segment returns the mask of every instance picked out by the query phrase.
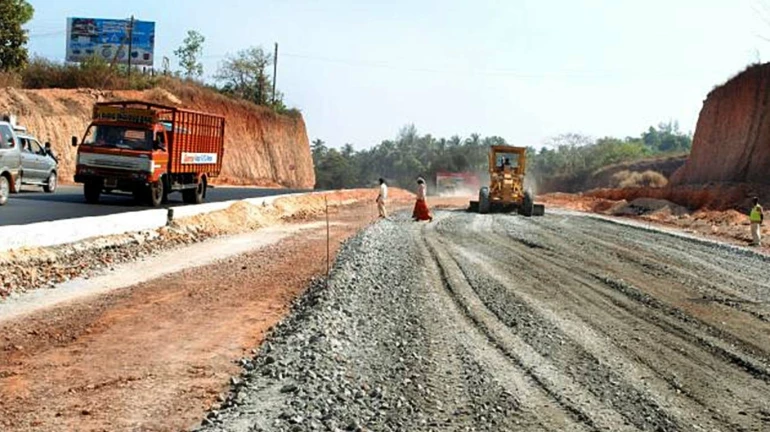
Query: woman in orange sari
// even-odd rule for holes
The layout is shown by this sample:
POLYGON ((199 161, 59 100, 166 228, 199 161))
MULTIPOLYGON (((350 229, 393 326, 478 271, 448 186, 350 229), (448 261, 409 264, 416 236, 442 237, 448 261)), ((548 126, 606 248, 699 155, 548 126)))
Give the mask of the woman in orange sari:
POLYGON ((418 185, 417 194, 417 199, 414 208, 412 217, 416 221, 432 221, 433 219, 431 214, 428 208, 426 200, 427 188, 425 182, 422 178, 418 178, 417 181, 418 185))

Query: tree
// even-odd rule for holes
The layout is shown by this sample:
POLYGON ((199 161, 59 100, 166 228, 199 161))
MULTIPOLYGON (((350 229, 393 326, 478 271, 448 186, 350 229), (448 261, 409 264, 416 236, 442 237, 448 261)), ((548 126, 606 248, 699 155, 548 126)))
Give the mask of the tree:
POLYGON ((178 57, 181 68, 182 67, 184 76, 189 79, 200 78, 203 74, 203 66, 200 60, 202 54, 205 37, 195 30, 188 30, 187 37, 183 40, 183 44, 173 53, 178 57))
POLYGON ((224 83, 223 90, 244 99, 249 100, 259 105, 269 105, 271 98, 271 79, 267 68, 272 65, 272 56, 260 47, 252 47, 245 50, 240 51, 233 56, 228 56, 220 66, 215 78, 224 83))
POLYGON ((8 71, 18 69, 23 67, 27 64, 28 56, 26 45, 28 38, 27 32, 21 27, 33 18, 34 9, 26 0, 2 0, 0 3, 0 71, 8 71))
POLYGON ((692 143, 692 138, 687 134, 680 132, 678 122, 674 121, 670 121, 666 123, 661 122, 656 129, 651 126, 646 132, 642 134, 642 139, 645 145, 653 151, 668 152, 686 152, 690 150, 692 143))
POLYGON ((319 165, 325 156, 328 149, 326 146, 324 141, 320 139, 314 139, 311 144, 311 152, 313 160, 315 165, 319 165))
POLYGON ((590 137, 575 133, 565 133, 549 139, 545 146, 550 148, 556 150, 554 161, 558 167, 558 171, 563 171, 564 174, 575 174, 587 167, 586 155, 585 148, 593 144, 594 140, 590 137))

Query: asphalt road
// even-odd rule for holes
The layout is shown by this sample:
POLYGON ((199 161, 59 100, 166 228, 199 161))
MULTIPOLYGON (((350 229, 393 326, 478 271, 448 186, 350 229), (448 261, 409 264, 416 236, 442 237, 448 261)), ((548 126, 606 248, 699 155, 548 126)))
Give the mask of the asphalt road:
MULTIPOLYGON (((51 194, 44 193, 38 188, 26 185, 20 194, 13 194, 5 206, 0 207, 0 225, 16 225, 89 216, 98 216, 149 209, 150 207, 135 204, 133 198, 130 194, 120 195, 102 195, 100 204, 94 205, 85 203, 81 186, 60 186, 55 193, 51 194)), ((215 202, 301 192, 300 190, 255 188, 247 187, 218 187, 207 190, 206 202, 215 202)), ((169 196, 169 206, 175 206, 184 205, 181 194, 175 193, 169 196)))

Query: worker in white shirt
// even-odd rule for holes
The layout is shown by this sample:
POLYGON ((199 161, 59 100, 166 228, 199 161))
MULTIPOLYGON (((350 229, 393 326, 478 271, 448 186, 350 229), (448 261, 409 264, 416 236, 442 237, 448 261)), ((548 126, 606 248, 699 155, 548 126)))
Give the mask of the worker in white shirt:
POLYGON ((385 206, 385 202, 387 198, 388 188, 384 179, 379 177, 379 192, 378 196, 376 200, 378 208, 379 216, 381 218, 387 218, 387 212, 385 206))

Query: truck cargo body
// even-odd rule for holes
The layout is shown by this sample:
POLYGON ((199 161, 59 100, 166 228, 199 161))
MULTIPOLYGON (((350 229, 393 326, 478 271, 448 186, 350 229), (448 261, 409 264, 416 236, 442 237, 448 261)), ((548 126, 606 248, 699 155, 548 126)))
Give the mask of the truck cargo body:
MULTIPOLYGON (((132 192, 138 200, 157 206, 165 202, 170 192, 181 191, 185 202, 192 203, 203 202, 209 180, 217 177, 221 170, 224 147, 224 117, 149 103, 132 101, 96 103, 92 122, 81 142, 78 153, 75 181, 84 184, 84 194, 87 202, 98 202, 100 194, 115 191, 132 192)), ((73 137, 73 145, 78 145, 77 137, 73 137)))

